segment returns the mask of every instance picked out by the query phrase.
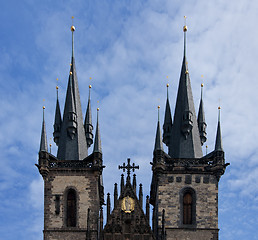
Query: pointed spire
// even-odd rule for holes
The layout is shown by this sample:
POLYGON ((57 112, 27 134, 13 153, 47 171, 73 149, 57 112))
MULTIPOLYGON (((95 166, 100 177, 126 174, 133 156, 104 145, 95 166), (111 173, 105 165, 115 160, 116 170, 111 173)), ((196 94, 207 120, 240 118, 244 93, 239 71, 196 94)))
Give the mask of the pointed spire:
POLYGON ((168 90, 169 84, 167 84, 167 97, 165 113, 163 128, 163 141, 168 147, 170 143, 171 130, 172 126, 172 122, 171 111, 169 101, 168 90))
POLYGON ((124 174, 121 174, 121 178, 120 189, 120 194, 121 196, 124 190, 124 174))
POLYGON ((111 204, 110 201, 110 193, 107 193, 107 223, 109 221, 110 217, 111 204))
POLYGON ((97 152, 102 153, 101 142, 99 127, 99 108, 97 108, 97 121, 96 130, 94 143, 94 147, 93 152, 97 152))
POLYGON ((169 155, 174 158, 198 158, 202 157, 202 153, 201 144, 194 104, 188 68, 188 64, 186 60, 186 38, 187 26, 185 25, 183 29, 184 33, 184 53, 181 72, 178 90, 175 110, 174 119, 172 127, 171 135, 169 147, 169 155))
POLYGON ((118 194, 117 183, 115 183, 114 186, 114 208, 117 204, 118 194))
POLYGON ((59 141, 57 157, 60 160, 83 160, 88 154, 87 150, 87 146, 82 114, 80 97, 77 77, 75 65, 74 50, 74 35, 75 27, 73 26, 71 27, 72 35, 72 55, 70 67, 70 71, 67 90, 64 110, 63 115, 63 121, 62 121, 60 137, 59 141))
POLYGON ((90 95, 90 91, 92 86, 90 84, 89 87, 89 95, 87 108, 85 118, 84 125, 86 137, 87 145, 88 149, 89 148, 93 142, 93 135, 92 130, 93 132, 92 117, 91 108, 90 95))
POLYGON ((202 146, 205 141, 206 143, 207 138, 206 135, 207 137, 206 129, 207 125, 205 121, 205 117, 203 103, 203 99, 202 101, 203 95, 203 86, 204 86, 202 82, 201 87, 201 96, 199 108, 198 115, 198 120, 197 118, 199 131, 201 143, 202 146))
POLYGON ((41 139, 40 146, 40 150, 39 150, 40 152, 43 151, 47 152, 48 151, 47 138, 46 132, 45 121, 45 106, 43 106, 43 119, 42 124, 41 139))
POLYGON ((136 174, 133 174, 133 189, 136 193, 136 174))
POLYGON ((57 95, 56 108, 55 114, 54 131, 53 133, 54 141, 58 147, 59 141, 62 121, 60 108, 58 94, 58 86, 56 86, 57 95))
POLYGON ((217 131, 216 138, 215 147, 215 151, 223 151, 222 140, 221 130, 220 123, 220 113, 221 107, 218 107, 218 120, 217 131))
POLYGON ((140 184, 139 187, 139 200, 140 206, 142 209, 143 203, 143 193, 142 184, 140 184))
POLYGON ((159 112, 160 106, 158 106, 158 120, 156 134, 155 144, 154 151, 157 150, 162 150, 163 152, 163 145, 161 135, 160 125, 159 116, 159 112))

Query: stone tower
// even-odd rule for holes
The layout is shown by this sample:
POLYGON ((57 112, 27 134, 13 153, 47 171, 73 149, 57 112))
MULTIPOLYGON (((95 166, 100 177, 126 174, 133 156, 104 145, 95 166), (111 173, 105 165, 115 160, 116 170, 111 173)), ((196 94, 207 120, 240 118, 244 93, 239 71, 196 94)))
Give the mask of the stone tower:
POLYGON ((224 153, 222 146, 220 123, 220 116, 218 123, 215 150, 203 157, 202 146, 206 139, 206 126, 202 96, 199 107, 198 118, 196 117, 186 56, 186 37, 187 27, 184 25, 184 54, 173 121, 172 119, 168 95, 167 98, 163 128, 163 141, 168 147, 168 154, 164 153, 159 120, 158 121, 152 166, 152 178, 150 198, 150 202, 153 206, 153 218, 152 227, 156 239, 179 240, 218 240, 218 183, 228 164, 225 164, 224 153))
POLYGON ((102 174, 103 166, 101 145, 99 129, 99 122, 97 117, 96 135, 95 135, 93 153, 88 156, 88 149, 93 142, 93 129, 91 113, 90 96, 89 97, 87 109, 84 124, 83 119, 77 78, 75 66, 74 49, 74 35, 75 27, 72 25, 72 55, 63 117, 61 117, 58 95, 57 96, 56 109, 54 127, 54 140, 58 147, 57 157, 48 152, 44 115, 43 109, 43 119, 39 157, 37 167, 44 180, 44 240, 67 240, 74 239, 78 240, 93 239, 91 240, 99 239, 100 224, 103 219, 102 206, 104 203, 104 190, 102 180, 102 174))

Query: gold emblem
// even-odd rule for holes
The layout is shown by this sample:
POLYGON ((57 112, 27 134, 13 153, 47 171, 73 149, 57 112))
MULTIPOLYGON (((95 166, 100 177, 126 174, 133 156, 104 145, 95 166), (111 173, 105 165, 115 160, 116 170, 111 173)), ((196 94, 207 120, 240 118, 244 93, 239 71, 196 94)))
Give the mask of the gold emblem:
POLYGON ((131 213, 134 209, 134 204, 135 206, 134 199, 128 196, 124 197, 122 200, 121 209, 126 213, 131 213))

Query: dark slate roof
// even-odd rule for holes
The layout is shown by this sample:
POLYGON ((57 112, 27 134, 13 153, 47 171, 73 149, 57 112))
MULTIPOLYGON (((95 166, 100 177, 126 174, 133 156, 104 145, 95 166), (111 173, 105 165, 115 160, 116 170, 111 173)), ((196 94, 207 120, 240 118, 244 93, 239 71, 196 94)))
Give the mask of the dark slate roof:
POLYGON ((156 134, 155 144, 154 151, 157 150, 163 150, 163 145, 161 135, 160 125, 160 121, 158 119, 156 134))
POLYGON ((86 140, 89 148, 93 141, 93 136, 92 129, 93 131, 92 118, 91 105, 90 96, 90 92, 91 86, 89 86, 89 95, 87 107, 85 118, 84 125, 86 136, 86 140))
POLYGON ((61 126, 62 121, 60 107, 58 96, 58 92, 57 91, 57 96, 56 107, 55 116, 55 120, 54 124, 58 126, 61 126))
POLYGON ((199 132, 197 122, 192 92, 191 86, 186 57, 186 33, 185 31, 184 44, 184 55, 182 65, 181 73, 178 90, 175 111, 174 117, 169 148, 169 155, 174 158, 199 158, 203 156, 202 152, 199 132), (182 133, 183 117, 184 113, 188 111, 191 113, 191 120, 192 128, 187 136, 182 133))
POLYGON ((38 151, 43 151, 47 152, 48 150, 47 140, 46 129, 45 125, 44 112, 45 107, 43 107, 43 117, 42 126, 41 137, 40 146, 40 150, 38 151))
POLYGON ((207 133, 206 132, 206 127, 207 125, 205 121, 205 116, 203 104, 203 83, 201 86, 201 97, 200 101, 198 115, 198 119, 197 117, 199 131, 200 135, 201 142, 202 146, 205 141, 206 143, 207 138, 206 137, 207 133))
POLYGON ((171 133, 172 123, 172 118, 170 106, 168 92, 168 84, 167 86, 167 96, 165 112, 163 128, 163 141, 167 146, 169 145, 169 141, 171 133))
POLYGON ((61 160, 83 160, 88 155, 87 148, 85 132, 83 123, 83 119, 81 105, 78 82, 75 65, 74 50, 72 46, 72 54, 70 72, 68 83, 66 98, 64 110, 63 115, 63 122, 61 127, 61 131, 59 145, 58 149, 57 158, 61 160), (67 132, 67 129, 69 125, 69 114, 71 111, 75 113, 77 121, 76 131, 74 136, 71 140, 67 132))
POLYGON ((218 120, 217 131, 216 138, 215 147, 215 151, 223 151, 222 140, 221 130, 220 121, 220 107, 219 109, 219 113, 218 120))
POLYGON ((102 153, 101 142, 101 140, 99 128, 99 109, 97 112, 97 119, 96 130, 94 142, 94 147, 93 152, 97 152, 102 153))

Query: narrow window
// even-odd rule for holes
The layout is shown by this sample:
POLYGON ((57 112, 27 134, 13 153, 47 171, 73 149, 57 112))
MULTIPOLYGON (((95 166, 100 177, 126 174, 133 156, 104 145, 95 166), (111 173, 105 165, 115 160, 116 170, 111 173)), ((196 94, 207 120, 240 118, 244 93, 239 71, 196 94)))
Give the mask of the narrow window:
POLYGON ((191 193, 188 192, 184 194, 183 201, 183 224, 192 224, 192 215, 193 201, 191 193))
POLYGON ((67 227, 75 227, 76 225, 76 194, 74 190, 72 189, 71 188, 68 192, 67 197, 67 227))

